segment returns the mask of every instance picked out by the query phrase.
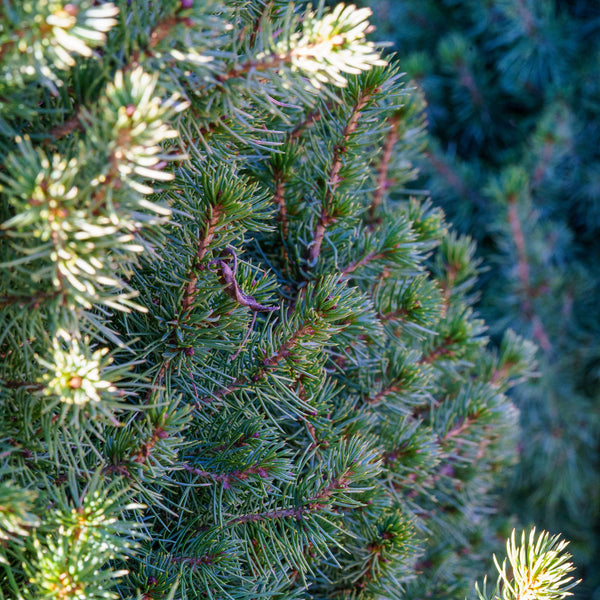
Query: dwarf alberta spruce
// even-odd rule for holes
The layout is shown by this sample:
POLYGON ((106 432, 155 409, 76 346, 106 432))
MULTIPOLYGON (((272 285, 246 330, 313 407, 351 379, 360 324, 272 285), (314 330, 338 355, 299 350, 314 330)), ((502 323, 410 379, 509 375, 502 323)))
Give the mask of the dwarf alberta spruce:
POLYGON ((461 597, 498 534, 490 521, 493 492, 515 455, 516 411, 503 392, 531 370, 533 347, 509 332, 497 353, 487 351, 483 324, 471 311, 477 269, 472 242, 448 232, 442 213, 420 192, 409 188, 422 147, 423 99, 403 83, 400 65, 385 64, 367 38, 369 10, 340 5, 330 13, 298 3, 249 1, 61 2, 36 0, 2 5, 0 40, 1 271, 0 404, 2 479, 0 486, 0 598, 30 599, 408 598, 417 593, 461 597))

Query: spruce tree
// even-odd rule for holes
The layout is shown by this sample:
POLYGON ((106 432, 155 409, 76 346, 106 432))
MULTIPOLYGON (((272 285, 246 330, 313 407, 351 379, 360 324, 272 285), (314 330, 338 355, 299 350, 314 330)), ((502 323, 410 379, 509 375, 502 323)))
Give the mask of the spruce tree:
POLYGON ((428 103, 429 147, 422 161, 422 186, 428 188, 460 231, 472 235, 478 242, 478 254, 487 269, 481 280, 482 299, 478 306, 495 338, 509 326, 538 344, 539 378, 517 388, 512 395, 520 411, 522 429, 519 466, 506 497, 508 512, 517 512, 524 523, 533 522, 553 532, 561 531, 573 541, 573 551, 588 587, 581 587, 581 597, 596 597, 600 592, 598 531, 600 526, 598 444, 600 429, 598 296, 600 291, 599 200, 600 142, 598 58, 600 54, 600 5, 595 1, 527 0, 427 0, 396 2, 377 0, 371 2, 382 39, 392 39, 403 69, 422 86, 428 103))
POLYGON ((517 414, 505 391, 532 371, 533 346, 509 331, 497 351, 488 351, 483 322, 472 312, 478 265, 472 240, 450 232, 440 209, 408 188, 423 144, 423 98, 403 82, 400 65, 385 63, 367 38, 369 10, 341 5, 328 12, 299 2, 179 0, 109 2, 33 0, 2 5, 0 47, 1 313, 0 366, 2 480, 0 484, 0 598, 20 600, 134 598, 138 600, 461 597, 484 567, 498 532, 489 519, 495 500, 492 492, 515 457, 517 414))

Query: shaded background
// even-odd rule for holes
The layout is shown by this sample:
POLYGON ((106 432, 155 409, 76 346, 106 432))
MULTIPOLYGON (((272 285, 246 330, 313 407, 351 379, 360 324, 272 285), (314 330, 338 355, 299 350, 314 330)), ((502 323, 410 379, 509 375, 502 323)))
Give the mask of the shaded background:
POLYGON ((428 105, 429 139, 426 159, 420 166, 422 176, 415 186, 428 189, 458 230, 475 238, 485 270, 481 278, 478 308, 488 325, 493 344, 508 326, 537 342, 540 377, 522 385, 512 395, 521 412, 520 464, 516 467, 510 488, 501 490, 500 515, 516 515, 523 526, 531 524, 568 537, 583 583, 577 590, 577 598, 600 598, 600 482, 598 464, 600 421, 600 8, 600 2, 544 0, 367 0, 358 4, 372 7, 376 41, 390 41, 404 72, 424 90, 428 105))

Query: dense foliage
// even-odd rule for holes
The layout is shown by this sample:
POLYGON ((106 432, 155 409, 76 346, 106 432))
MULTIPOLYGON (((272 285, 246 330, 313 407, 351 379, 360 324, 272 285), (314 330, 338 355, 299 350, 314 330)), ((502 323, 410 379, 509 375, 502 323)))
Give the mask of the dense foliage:
POLYGON ((521 413, 520 464, 511 488, 507 510, 552 531, 561 531, 575 543, 573 549, 588 586, 580 591, 582 597, 597 597, 600 592, 599 548, 600 478, 598 447, 600 428, 599 355, 600 240, 600 5, 596 1, 524 0, 425 0, 396 2, 376 0, 372 3, 381 39, 393 39, 400 64, 425 90, 431 138, 423 162, 423 186, 430 189, 459 230, 478 240, 478 255, 488 270, 481 280, 483 296, 477 306, 496 335, 508 326, 535 341, 539 348, 540 377, 512 394, 521 413))
POLYGON ((449 232, 440 209, 405 190, 422 146, 422 98, 403 84, 398 65, 386 65, 366 36, 369 11, 341 5, 329 13, 313 12, 303 3, 181 0, 111 2, 34 0, 0 8, 0 179, 1 183, 0 376, 0 597, 23 600, 129 598, 141 600, 211 598, 401 598, 462 596, 498 538, 490 523, 492 491, 515 456, 516 412, 504 391, 531 370, 533 347, 509 332, 496 353, 487 351, 483 324, 471 311, 476 270, 473 242, 449 232))

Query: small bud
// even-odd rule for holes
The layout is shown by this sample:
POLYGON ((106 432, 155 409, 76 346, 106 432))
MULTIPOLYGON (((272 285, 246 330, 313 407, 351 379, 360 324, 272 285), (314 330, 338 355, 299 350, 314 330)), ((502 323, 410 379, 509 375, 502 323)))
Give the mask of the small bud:
POLYGON ((181 0, 181 8, 184 9, 189 9, 193 7, 193 0, 181 0))
POLYGON ((184 354, 187 356, 192 356, 196 353, 195 352, 194 348, 190 347, 184 349, 184 354))
POLYGON ((165 430, 161 429, 157 429, 156 432, 157 437, 161 439, 166 439, 168 436, 169 435, 165 430))
POLYGON ((82 383, 82 378, 77 375, 70 378, 68 386, 72 389, 78 389, 81 387, 82 383))
POLYGON ((133 104, 128 104, 125 111, 127 116, 130 117, 132 117, 135 112, 136 108, 137 107, 133 104))
POLYGON ((68 14, 68 15, 74 17, 78 15, 79 9, 78 7, 70 3, 68 3, 63 7, 63 11, 68 14))

